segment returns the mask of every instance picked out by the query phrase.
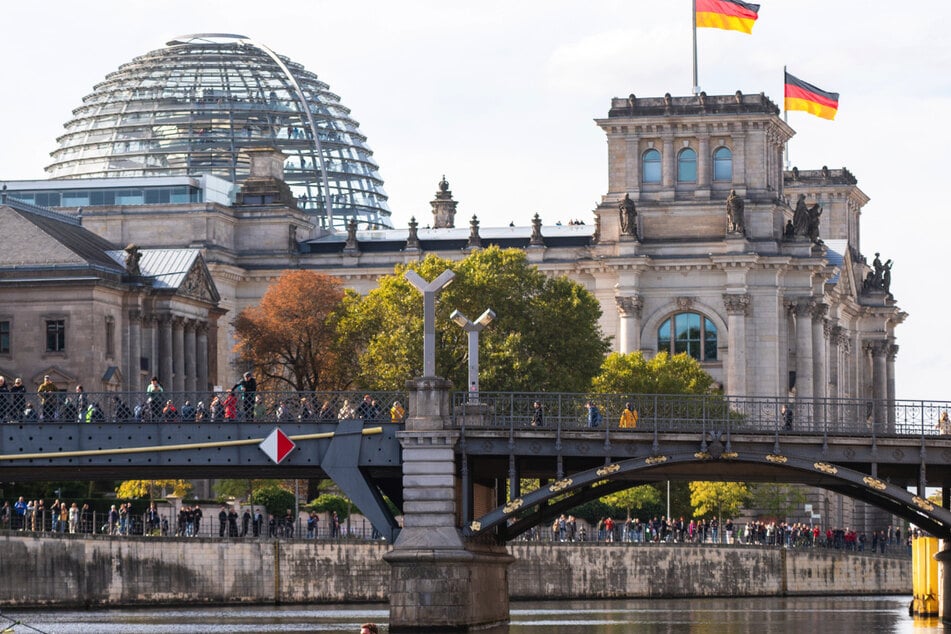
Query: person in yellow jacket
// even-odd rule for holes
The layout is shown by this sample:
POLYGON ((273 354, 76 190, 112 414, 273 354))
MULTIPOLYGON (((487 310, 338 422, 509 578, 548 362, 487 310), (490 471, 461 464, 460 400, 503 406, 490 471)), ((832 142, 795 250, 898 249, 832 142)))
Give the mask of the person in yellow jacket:
POLYGON ((402 423, 405 415, 405 410, 399 401, 395 401, 390 409, 391 423, 402 423))
POLYGON ((633 408, 631 403, 627 402, 620 418, 619 425, 620 428, 628 428, 632 429, 636 428, 638 418, 638 414, 637 410, 633 408))

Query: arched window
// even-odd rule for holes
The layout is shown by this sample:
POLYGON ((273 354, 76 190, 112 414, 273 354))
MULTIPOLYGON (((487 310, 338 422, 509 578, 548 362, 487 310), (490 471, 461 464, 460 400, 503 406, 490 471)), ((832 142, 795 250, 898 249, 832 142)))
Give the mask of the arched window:
POLYGON ((678 153, 677 168, 677 181, 682 183, 687 182, 696 182, 697 178, 697 159, 696 152, 690 148, 685 148, 678 153))
POLYGON ((718 147, 713 154, 713 181, 732 181, 732 153, 730 149, 725 147, 718 147))
POLYGON ((661 155, 659 151, 655 149, 648 149, 642 156, 642 183, 660 183, 662 174, 661 161, 661 155))
POLYGON ((673 355, 681 353, 685 353, 701 362, 717 361, 717 330, 714 324, 706 317, 697 313, 688 312, 676 314, 663 322, 658 330, 658 352, 667 352, 673 355))

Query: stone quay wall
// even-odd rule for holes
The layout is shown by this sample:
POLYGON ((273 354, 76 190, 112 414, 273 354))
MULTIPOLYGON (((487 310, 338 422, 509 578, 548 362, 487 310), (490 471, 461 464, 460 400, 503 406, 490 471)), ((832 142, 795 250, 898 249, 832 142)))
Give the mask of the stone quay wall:
POLYGON ((618 598, 817 595, 840 594, 912 594, 912 564, 909 556, 876 555, 821 549, 791 549, 768 547, 724 546, 681 544, 646 545, 614 544, 571 544, 536 542, 512 542, 507 549, 517 560, 509 569, 509 590, 512 599, 567 598, 605 599, 618 598))
MULTIPOLYGON (((387 602, 390 589, 390 568, 381 557, 391 549, 386 543, 311 541, 255 541, 179 538, 44 536, 1 534, 0 543, 0 607, 79 607, 163 604, 310 603, 387 602)), ((512 542, 507 549, 516 559, 508 571, 512 599, 590 599, 668 597, 816 595, 821 594, 911 594, 911 558, 828 551, 726 546, 598 544, 512 542)))

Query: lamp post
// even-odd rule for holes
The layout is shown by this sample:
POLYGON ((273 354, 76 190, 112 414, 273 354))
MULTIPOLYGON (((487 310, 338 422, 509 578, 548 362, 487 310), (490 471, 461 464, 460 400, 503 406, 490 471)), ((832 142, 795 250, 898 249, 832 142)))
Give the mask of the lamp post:
POLYGON ((462 313, 458 310, 454 310, 450 315, 450 319, 465 330, 468 334, 468 403, 473 404, 479 404, 479 354, 478 343, 479 333, 494 320, 496 315, 493 310, 488 309, 478 318, 473 323, 462 313))
POLYGON ((447 269, 431 282, 425 281, 419 274, 412 270, 408 270, 404 273, 404 277, 423 294, 424 304, 424 330, 423 377, 435 377, 435 297, 438 292, 451 283, 455 275, 452 271, 447 269))

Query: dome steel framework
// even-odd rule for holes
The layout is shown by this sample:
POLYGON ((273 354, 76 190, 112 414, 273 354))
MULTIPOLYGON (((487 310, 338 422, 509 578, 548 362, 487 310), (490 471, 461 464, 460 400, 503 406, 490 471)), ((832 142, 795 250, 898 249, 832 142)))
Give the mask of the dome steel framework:
POLYGON ((298 198, 298 206, 314 215, 318 225, 331 229, 344 227, 351 219, 368 228, 392 228, 390 212, 377 165, 351 113, 314 73, 244 36, 228 34, 197 34, 175 38, 164 47, 134 59, 106 77, 73 113, 45 171, 55 179, 212 174, 238 183, 249 174, 249 160, 243 149, 277 147, 287 155, 284 165, 285 180, 298 198))

